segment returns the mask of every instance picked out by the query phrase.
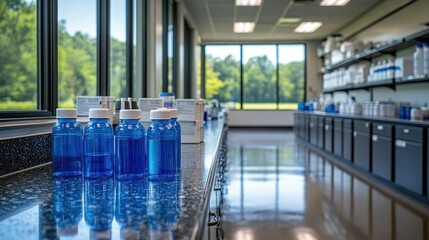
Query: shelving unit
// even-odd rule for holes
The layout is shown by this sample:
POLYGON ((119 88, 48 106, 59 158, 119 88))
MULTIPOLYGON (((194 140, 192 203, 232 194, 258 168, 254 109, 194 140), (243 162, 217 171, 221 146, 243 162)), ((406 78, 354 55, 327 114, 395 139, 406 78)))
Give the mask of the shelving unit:
POLYGON ((395 81, 392 79, 388 80, 364 83, 362 84, 348 85, 335 88, 323 90, 323 93, 327 94, 335 92, 344 91, 348 93, 349 91, 356 90, 370 90, 371 88, 382 87, 387 87, 393 89, 395 88, 395 81))
MULTIPOLYGON (((411 35, 400 40, 392 41, 383 45, 361 53, 357 54, 350 58, 337 63, 331 66, 325 68, 325 72, 331 72, 340 68, 345 68, 357 63, 365 61, 371 61, 376 58, 385 55, 390 55, 395 56, 398 51, 411 47, 419 43, 424 42, 429 42, 429 28, 427 30, 411 35)), ((406 84, 422 82, 429 82, 429 76, 418 76, 418 77, 406 79, 395 79, 372 82, 342 86, 334 88, 328 89, 324 89, 322 93, 329 94, 342 91, 347 92, 354 90, 371 90, 372 88, 387 87, 396 90, 396 85, 402 84, 406 84)))

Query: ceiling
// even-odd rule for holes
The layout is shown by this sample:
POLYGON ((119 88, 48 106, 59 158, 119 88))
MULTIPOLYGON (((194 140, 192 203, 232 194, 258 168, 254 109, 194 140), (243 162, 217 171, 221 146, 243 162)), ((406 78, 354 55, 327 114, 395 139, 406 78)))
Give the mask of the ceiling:
POLYGON ((200 36, 203 43, 226 42, 271 41, 304 40, 319 40, 324 38, 328 35, 334 33, 364 13, 383 0, 351 0, 346 6, 340 7, 323 7, 319 5, 320 0, 263 0, 261 6, 252 7, 246 6, 235 6, 235 0, 183 0, 183 1, 197 28, 200 36), (291 24, 278 24, 278 20, 285 17, 292 18, 300 17, 304 21, 320 21, 324 24, 319 29, 312 33, 294 33, 294 30, 299 23, 291 24), (233 22, 242 22, 247 21, 256 22, 253 33, 233 33, 233 22))

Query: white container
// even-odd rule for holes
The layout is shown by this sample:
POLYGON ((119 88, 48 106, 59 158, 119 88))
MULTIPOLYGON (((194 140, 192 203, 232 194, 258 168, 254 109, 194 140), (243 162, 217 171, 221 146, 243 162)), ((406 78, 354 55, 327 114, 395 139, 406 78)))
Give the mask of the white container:
POLYGON ((78 96, 76 98, 76 102, 77 116, 82 118, 79 119, 80 122, 85 122, 89 121, 88 117, 90 108, 105 108, 109 110, 109 120, 111 124, 113 122, 114 112, 115 111, 114 106, 115 98, 112 96, 78 96))
MULTIPOLYGON (((139 98, 138 101, 138 105, 140 109, 142 112, 141 122, 151 122, 150 117, 150 112, 151 110, 155 110, 162 107, 163 102, 161 98, 139 98)), ((145 129, 147 129, 146 126, 145 129)))
POLYGON ((177 99, 176 102, 176 106, 179 113, 178 116, 178 121, 202 121, 203 119, 203 115, 204 107, 203 103, 204 101, 200 99, 177 99))
POLYGON ((422 120, 422 112, 420 108, 418 107, 413 107, 411 110, 411 120, 422 120))
POLYGON ((396 58, 395 61, 395 78, 398 79, 406 79, 414 74, 414 63, 413 58, 409 57, 403 57, 399 58, 396 58))
POLYGON ((429 74, 429 43, 424 43, 423 46, 424 59, 423 72, 426 76, 427 75, 429 74))
POLYGON ((424 55, 423 44, 417 44, 416 49, 413 55, 414 67, 414 75, 415 77, 420 76, 424 74, 423 67, 424 69, 424 55))
POLYGON ((184 143, 200 143, 202 134, 201 133, 202 128, 200 127, 202 122, 198 121, 179 121, 179 122, 181 126, 181 142, 184 143))

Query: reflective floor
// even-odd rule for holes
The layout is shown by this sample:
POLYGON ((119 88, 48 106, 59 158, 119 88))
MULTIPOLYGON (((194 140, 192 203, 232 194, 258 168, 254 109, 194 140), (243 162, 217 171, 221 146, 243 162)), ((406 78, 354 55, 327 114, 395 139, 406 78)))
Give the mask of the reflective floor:
POLYGON ((339 167, 330 159, 325 159, 305 146, 296 142, 292 131, 284 130, 265 130, 229 129, 228 134, 228 167, 226 187, 224 192, 222 225, 224 233, 224 239, 249 240, 293 239, 302 240, 327 239, 395 239, 420 240, 429 238, 429 209, 401 195, 387 187, 353 175, 348 171, 339 167))

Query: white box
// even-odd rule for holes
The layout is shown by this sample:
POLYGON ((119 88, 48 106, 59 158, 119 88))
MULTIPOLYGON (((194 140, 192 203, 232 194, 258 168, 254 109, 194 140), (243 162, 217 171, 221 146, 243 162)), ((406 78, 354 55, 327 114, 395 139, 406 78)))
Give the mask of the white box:
POLYGON ((154 110, 162 107, 163 105, 162 106, 163 103, 161 98, 139 98, 138 100, 138 104, 141 111, 142 109, 142 115, 141 122, 150 122, 150 110, 154 110))
POLYGON ((398 79, 405 79, 411 76, 413 76, 414 72, 413 58, 409 57, 401 57, 395 59, 395 78, 398 79))
POLYGON ((199 99, 177 99, 176 101, 176 105, 178 112, 178 120, 181 121, 198 121, 202 120, 203 113, 201 112, 203 107, 203 100, 199 99))
POLYGON ((114 106, 115 98, 112 96, 77 96, 76 99, 77 116, 80 117, 88 117, 90 107, 91 108, 105 108, 109 109, 110 114, 109 119, 110 123, 113 123, 114 109, 115 111, 114 106))
POLYGON ((181 129, 181 142, 184 143, 200 143, 201 141, 201 128, 199 125, 200 123, 196 121, 180 121, 181 129))

